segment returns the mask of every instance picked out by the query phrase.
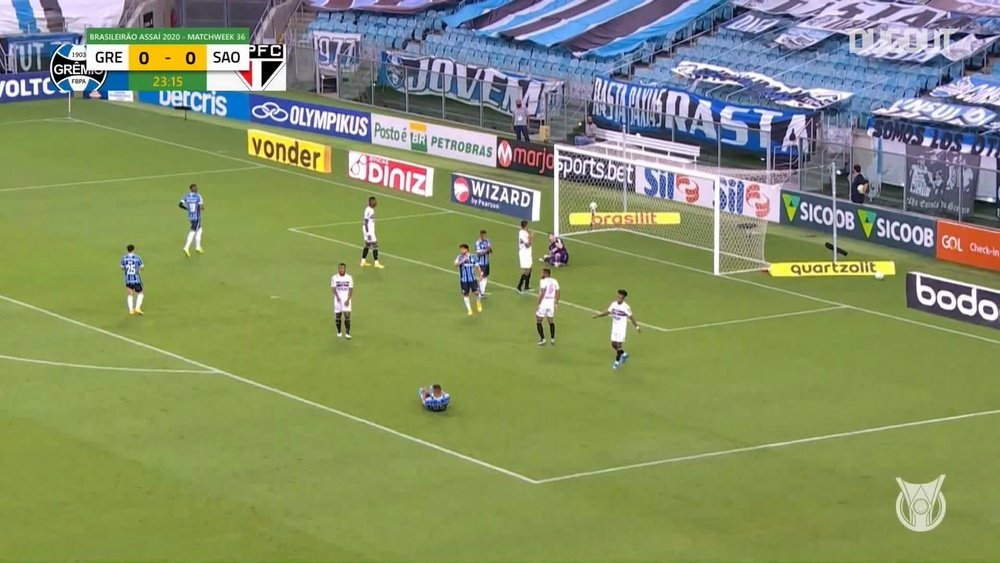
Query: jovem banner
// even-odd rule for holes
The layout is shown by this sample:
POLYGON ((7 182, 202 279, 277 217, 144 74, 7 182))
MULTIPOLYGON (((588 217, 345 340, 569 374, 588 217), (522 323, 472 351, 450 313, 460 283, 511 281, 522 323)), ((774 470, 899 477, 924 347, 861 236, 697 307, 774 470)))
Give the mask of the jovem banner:
MULTIPOLYGON (((929 256, 936 256, 936 234, 937 222, 932 219, 904 214, 886 209, 859 205, 838 199, 836 214, 838 236, 871 242, 929 256)), ((832 234, 834 222, 834 212, 830 198, 782 189, 780 223, 832 234)))
POLYGON ((519 99, 529 115, 543 117, 546 98, 551 93, 562 92, 563 81, 548 81, 486 67, 461 63, 448 58, 424 56, 415 56, 402 52, 383 52, 379 78, 379 83, 409 95, 426 96, 442 96, 471 105, 481 105, 511 115, 519 99))
POLYGON ((507 169, 550 177, 554 175, 555 162, 554 164, 555 155, 554 148, 548 145, 511 140, 512 139, 497 138, 496 163, 498 168, 507 169))
POLYGON ((1000 330, 1000 291, 976 285, 916 272, 909 272, 906 281, 906 291, 907 307, 959 321, 1000 330))
POLYGON ((594 81, 592 115, 598 127, 618 131, 625 129, 629 132, 658 138, 691 140, 713 144, 721 143, 726 146, 760 154, 771 150, 778 154, 789 155, 797 153, 799 140, 811 138, 810 131, 813 127, 812 113, 735 105, 708 98, 668 85, 641 85, 597 76, 594 81))
POLYGON ((950 152, 995 158, 1000 156, 1000 133, 995 131, 987 132, 979 132, 951 130, 911 123, 900 120, 878 117, 869 117, 867 132, 872 137, 901 142, 905 144, 950 152))
POLYGON ((911 210, 929 214, 962 218, 972 214, 978 183, 978 157, 925 148, 921 146, 907 145, 906 150, 906 172, 907 188, 905 192, 906 208, 911 210))

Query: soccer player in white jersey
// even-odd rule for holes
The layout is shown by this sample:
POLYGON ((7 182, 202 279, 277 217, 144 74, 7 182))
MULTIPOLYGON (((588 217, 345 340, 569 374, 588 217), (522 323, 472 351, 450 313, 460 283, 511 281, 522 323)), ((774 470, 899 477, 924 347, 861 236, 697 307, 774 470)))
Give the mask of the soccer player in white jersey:
POLYGON ((616 356, 611 368, 616 369, 630 357, 622 347, 626 337, 628 323, 631 322, 637 333, 642 331, 632 312, 631 308, 625 301, 628 294, 626 290, 620 288, 617 293, 617 299, 610 304, 607 310, 592 317, 599 318, 611 315, 612 319, 611 340, 611 346, 615 350, 616 356))
POLYGON ((338 338, 344 336, 347 340, 351 339, 351 319, 352 301, 354 289, 354 284, 352 276, 346 273, 346 265, 343 263, 339 263, 337 274, 331 277, 331 286, 334 298, 334 308, 336 329, 338 338), (342 332, 342 326, 346 328, 346 332, 342 332))
POLYGON ((550 334, 550 338, 549 342, 553 345, 555 344, 555 334, 556 330, 554 320, 554 316, 556 312, 560 298, 560 288, 556 279, 551 277, 551 271, 548 267, 542 270, 542 277, 539 283, 539 298, 536 311, 536 326, 540 339, 538 343, 539 346, 545 345, 546 341, 542 320, 547 319, 550 334))
POLYGON ((385 267, 380 264, 379 257, 379 251, 375 228, 375 209, 377 205, 377 201, 375 197, 368 198, 368 206, 365 208, 363 222, 363 230, 364 246, 362 252, 361 267, 366 267, 372 265, 367 262, 367 258, 370 251, 372 252, 374 261, 374 267, 380 269, 385 267))
POLYGON ((530 279, 532 268, 532 246, 534 235, 529 229, 527 220, 523 220, 518 234, 518 253, 521 272, 521 276, 517 286, 517 290, 520 294, 525 291, 530 291, 530 279))

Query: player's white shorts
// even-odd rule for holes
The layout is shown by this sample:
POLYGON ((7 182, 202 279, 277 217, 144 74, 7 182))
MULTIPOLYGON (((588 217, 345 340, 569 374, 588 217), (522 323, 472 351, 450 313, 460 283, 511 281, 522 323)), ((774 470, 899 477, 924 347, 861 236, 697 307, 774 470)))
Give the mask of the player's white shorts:
POLYGON ((620 327, 613 326, 611 332, 611 336, 610 338, 611 342, 617 342, 621 343, 625 341, 627 332, 627 326, 624 325, 620 327))
POLYGON ((335 300, 334 301, 334 312, 339 314, 340 313, 350 313, 352 309, 353 300, 349 302, 345 305, 342 301, 335 300))
POLYGON ((363 232, 363 239, 365 246, 369 248, 373 248, 378 246, 377 239, 376 235, 373 233, 369 234, 363 232))
POLYGON ((519 260, 521 269, 529 269, 533 267, 532 260, 532 253, 530 248, 528 249, 523 249, 519 250, 519 260))
POLYGON ((555 312, 555 306, 551 303, 543 303, 536 309, 536 318, 554 318, 555 312))

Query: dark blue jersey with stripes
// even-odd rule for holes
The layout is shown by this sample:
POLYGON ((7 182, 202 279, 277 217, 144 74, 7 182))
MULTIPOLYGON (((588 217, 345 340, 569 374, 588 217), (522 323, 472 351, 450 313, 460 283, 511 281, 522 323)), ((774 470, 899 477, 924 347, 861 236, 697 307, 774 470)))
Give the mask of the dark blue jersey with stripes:
POLYGON ((201 194, 194 192, 190 192, 182 198, 181 202, 185 207, 188 217, 188 219, 192 224, 201 222, 203 200, 201 194))
POLYGON ((141 280, 140 269, 144 266, 142 259, 137 255, 131 253, 123 256, 120 262, 121 269, 123 270, 126 285, 141 285, 141 280))
POLYGON ((492 246, 490 241, 488 239, 484 240, 476 240, 476 252, 481 266, 485 267, 490 265, 490 254, 492 246))
POLYGON ((441 397, 435 397, 432 395, 425 396, 422 400, 425 408, 431 411, 440 412, 446 410, 450 402, 450 395, 447 393, 442 393, 441 397))
POLYGON ((479 261, 476 256, 470 254, 465 256, 460 255, 456 258, 459 262, 459 269, 460 283, 477 283, 476 273, 475 271, 479 264, 479 261))

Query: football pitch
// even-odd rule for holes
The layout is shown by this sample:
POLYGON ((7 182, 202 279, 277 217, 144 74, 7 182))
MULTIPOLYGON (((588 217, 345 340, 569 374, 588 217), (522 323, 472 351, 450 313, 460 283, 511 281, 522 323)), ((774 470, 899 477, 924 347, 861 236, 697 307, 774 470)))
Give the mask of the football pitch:
MULTIPOLYGON (((996 379, 1000 334, 905 309, 904 274, 911 269, 997 287, 996 276, 851 241, 851 258, 895 260, 899 274, 880 282, 869 278, 772 279, 763 273, 712 277, 710 253, 617 231, 570 239, 571 265, 554 272, 562 288, 557 345, 538 347, 533 316, 537 296, 517 295, 516 220, 450 203, 450 172, 457 171, 540 189, 545 193, 536 258, 551 222, 551 180, 377 147, 282 131, 333 146, 333 174, 316 174, 248 157, 243 125, 149 107, 80 100, 67 119, 65 101, 0 104, 0 423, 3 496, 0 508, 0 560, 349 560, 1000 559, 1000 398, 996 379), (435 196, 422 198, 349 180, 344 169, 350 148, 435 166, 435 196), (452 263, 459 243, 472 243, 483 228, 496 246, 484 313, 466 317, 452 263), (943 474, 947 513, 940 527, 924 534, 907 531, 896 518, 897 479, 926 484, 943 474), (628 333, 629 363, 612 372, 608 319, 590 318, 612 300, 623 287, 643 330, 628 333), (353 341, 335 338, 329 280, 341 261, 355 278, 353 341), (145 317, 128 317, 119 259, 130 242, 145 261, 145 317), (204 254, 185 257, 186 216, 176 203, 194 182, 205 196, 204 254), (359 268, 362 214, 368 195, 378 196, 378 235, 385 269, 359 268), (439 381, 453 398, 443 415, 421 410, 416 389, 439 381)), ((772 225, 766 242, 769 261, 829 259, 824 237, 772 225)))

